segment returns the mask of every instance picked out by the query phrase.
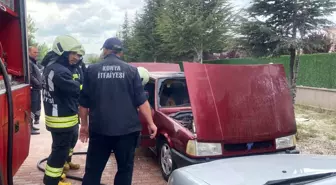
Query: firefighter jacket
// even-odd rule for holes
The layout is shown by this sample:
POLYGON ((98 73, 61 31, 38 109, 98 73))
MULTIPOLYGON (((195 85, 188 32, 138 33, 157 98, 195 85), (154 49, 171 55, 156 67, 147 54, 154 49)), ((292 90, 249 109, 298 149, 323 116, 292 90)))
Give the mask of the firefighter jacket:
POLYGON ((41 64, 44 68, 51 64, 55 63, 58 59, 61 56, 57 55, 54 51, 49 51, 43 59, 41 63, 41 64))
POLYGON ((85 69, 83 68, 83 64, 85 67, 85 65, 81 59, 75 66, 74 70, 73 77, 74 80, 79 82, 80 84, 80 89, 82 89, 83 79, 84 75, 84 71, 85 69))
POLYGON ((52 131, 58 131, 63 132, 72 130, 78 123, 78 101, 80 90, 80 83, 72 78, 75 71, 76 67, 69 64, 67 58, 62 56, 57 59, 57 61, 49 65, 44 69, 44 73, 43 75, 44 79, 43 88, 43 98, 45 113, 45 119, 47 130, 52 131))

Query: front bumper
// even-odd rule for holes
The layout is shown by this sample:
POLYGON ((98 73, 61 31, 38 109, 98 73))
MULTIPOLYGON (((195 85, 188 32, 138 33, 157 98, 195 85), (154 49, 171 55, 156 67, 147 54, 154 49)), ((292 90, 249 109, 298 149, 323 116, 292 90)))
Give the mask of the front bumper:
POLYGON ((288 150, 276 152, 276 153, 283 154, 300 154, 300 151, 295 149, 290 149, 292 150, 288 150))
MULTIPOLYGON (((202 158, 196 159, 190 158, 179 152, 174 149, 171 149, 172 154, 172 158, 178 168, 191 165, 198 164, 202 163, 207 162, 213 161, 218 159, 222 159, 224 157, 216 158, 202 158)), ((300 154, 300 151, 299 151, 295 149, 289 149, 287 150, 269 153, 257 154, 249 154, 252 155, 260 155, 279 154, 300 154)), ((234 157, 239 157, 237 156, 231 156, 234 157)))

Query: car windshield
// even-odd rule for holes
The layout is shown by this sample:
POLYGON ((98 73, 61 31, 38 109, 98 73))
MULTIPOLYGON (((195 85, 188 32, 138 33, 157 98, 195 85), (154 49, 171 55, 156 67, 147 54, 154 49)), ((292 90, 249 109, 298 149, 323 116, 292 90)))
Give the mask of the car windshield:
POLYGON ((304 185, 321 180, 332 177, 336 176, 336 172, 331 172, 327 173, 317 174, 305 176, 295 178, 285 179, 270 181, 267 182, 263 185, 304 185))
POLYGON ((181 107, 190 106, 190 102, 189 97, 187 86, 185 78, 180 78, 176 79, 172 78, 171 79, 167 79, 163 80, 160 86, 159 93, 159 103, 161 107, 181 107))

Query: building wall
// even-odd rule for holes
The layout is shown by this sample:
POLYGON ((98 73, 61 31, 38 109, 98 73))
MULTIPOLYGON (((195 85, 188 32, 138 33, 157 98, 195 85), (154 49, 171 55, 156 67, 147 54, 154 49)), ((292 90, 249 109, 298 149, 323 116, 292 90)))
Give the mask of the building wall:
POLYGON ((327 89, 321 88, 305 87, 301 86, 297 88, 296 103, 299 104, 317 107, 330 110, 336 110, 336 89, 327 89))

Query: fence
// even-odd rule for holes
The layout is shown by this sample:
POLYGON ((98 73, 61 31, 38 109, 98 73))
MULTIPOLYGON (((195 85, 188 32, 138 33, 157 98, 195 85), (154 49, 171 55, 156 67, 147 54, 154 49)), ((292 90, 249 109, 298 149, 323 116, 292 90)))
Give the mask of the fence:
POLYGON ((296 103, 304 105, 307 105, 320 108, 331 110, 336 110, 336 90, 326 89, 320 88, 306 87, 300 86, 302 87, 297 87, 297 90, 296 103))

